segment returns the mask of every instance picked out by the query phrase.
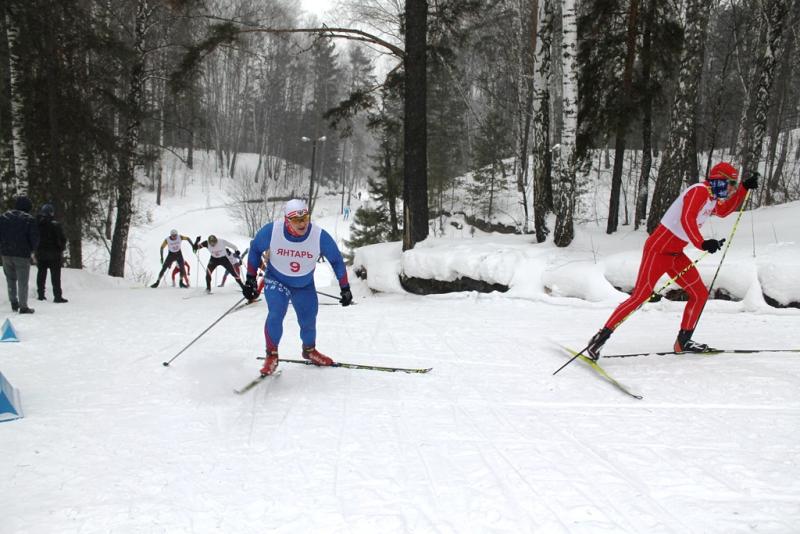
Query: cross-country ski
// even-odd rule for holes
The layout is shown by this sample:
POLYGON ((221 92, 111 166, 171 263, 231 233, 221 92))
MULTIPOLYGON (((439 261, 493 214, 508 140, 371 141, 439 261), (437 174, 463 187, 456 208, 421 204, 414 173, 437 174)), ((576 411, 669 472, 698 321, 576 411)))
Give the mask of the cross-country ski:
MULTIPOLYGON (((335 361, 329 367, 338 367, 352 369, 357 369, 390 372, 399 372, 413 374, 424 374, 429 372, 433 369, 432 367, 414 368, 401 367, 381 366, 366 364, 359 364, 335 361)), ((312 361, 303 359, 280 359, 280 362, 294 363, 308 365, 315 365, 312 361)), ((264 359, 263 357, 259 357, 259 359, 264 359)))
POLYGON ((237 395, 241 395, 249 391, 255 387, 261 384, 265 381, 271 380, 279 377, 282 371, 279 370, 271 375, 260 375, 243 386, 243 387, 233 390, 237 395))

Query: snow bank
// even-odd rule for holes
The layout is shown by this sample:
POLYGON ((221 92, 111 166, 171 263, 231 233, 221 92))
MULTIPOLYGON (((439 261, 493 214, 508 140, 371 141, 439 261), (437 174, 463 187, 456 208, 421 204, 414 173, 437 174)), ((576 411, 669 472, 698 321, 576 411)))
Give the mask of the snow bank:
MULTIPOLYGON (((576 237, 570 246, 562 249, 549 242, 537 244, 531 235, 498 235, 473 232, 461 219, 459 232, 448 231, 443 237, 430 237, 402 254, 400 242, 363 247, 355 252, 354 267, 368 272, 367 285, 375 291, 395 293, 404 291, 396 279, 400 276, 449 282, 463 277, 509 287, 509 295, 525 298, 540 299, 546 296, 575 298, 590 302, 616 303, 625 298, 635 284, 646 232, 626 229, 609 236, 596 227, 585 225, 576 227, 576 237)), ((723 220, 713 219, 702 230, 709 237, 725 237, 732 243, 726 253, 706 254, 688 245, 685 250, 687 255, 697 261, 698 269, 705 283, 725 292, 748 310, 768 306, 762 293, 782 307, 800 301, 800 246, 793 242, 769 242, 777 237, 777 228, 785 235, 800 233, 800 203, 795 203, 745 212, 731 237, 736 214, 723 220)), ((670 281, 666 275, 659 282, 657 289, 670 281)))

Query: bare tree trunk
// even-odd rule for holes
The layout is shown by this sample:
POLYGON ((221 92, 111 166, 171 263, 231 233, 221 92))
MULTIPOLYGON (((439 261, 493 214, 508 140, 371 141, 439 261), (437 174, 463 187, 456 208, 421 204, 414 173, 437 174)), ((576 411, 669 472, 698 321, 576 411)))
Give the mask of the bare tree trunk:
POLYGON ((427 0, 405 0, 405 20, 406 26, 404 67, 405 71, 404 126, 404 186, 403 190, 404 206, 404 221, 403 250, 408 250, 427 237, 429 232, 428 221, 427 138, 427 30, 428 4, 427 0))
POLYGON ((126 102, 130 115, 125 133, 123 150, 120 158, 117 191, 117 214, 111 247, 109 266, 109 276, 124 277, 127 243, 133 209, 133 188, 135 177, 136 155, 141 123, 141 110, 145 78, 145 40, 148 22, 152 9, 148 4, 148 0, 138 0, 135 19, 134 42, 136 53, 131 67, 129 87, 126 102))
POLYGON ((642 52, 641 56, 642 70, 642 85, 646 88, 643 101, 642 136, 642 151, 643 155, 635 200, 636 204, 634 218, 634 229, 638 230, 641 224, 645 222, 649 187, 650 172, 652 165, 652 126, 653 98, 649 88, 651 77, 652 59, 652 32, 655 7, 654 6, 656 0, 645 0, 647 4, 642 42, 642 52))
POLYGON ((518 35, 519 39, 517 63, 517 155, 516 173, 518 190, 521 194, 524 212, 523 233, 528 233, 529 212, 527 199, 528 171, 528 154, 535 88, 534 84, 535 54, 537 38, 538 14, 538 0, 527 1, 519 0, 517 5, 518 9, 519 30, 518 35))
POLYGON ((550 142, 550 109, 551 57, 552 36, 553 26, 552 0, 540 0, 538 8, 538 37, 536 57, 538 64, 534 76, 534 89, 535 93, 533 113, 533 128, 534 174, 533 195, 534 225, 537 243, 544 242, 549 232, 546 223, 546 214, 552 207, 551 171, 552 165, 550 142))
MULTIPOLYGON (((156 179, 156 204, 160 206, 162 201, 163 177, 163 149, 165 145, 165 131, 166 127, 165 120, 165 110, 167 103, 167 92, 164 80, 158 82, 159 84, 159 122, 158 126, 159 130, 156 160, 156 167, 155 171, 156 179)), ((166 71, 166 55, 163 51, 160 55, 160 71, 166 71)))
POLYGON ((611 235, 618 229, 620 189, 621 189, 624 157, 625 152, 629 110, 632 90, 633 67, 636 54, 636 46, 639 6, 639 0, 630 0, 630 5, 628 15, 626 42, 626 52, 619 106, 615 136, 615 155, 609 204, 609 212, 606 233, 611 235))
POLYGON ((697 168, 693 163, 696 159, 696 147, 694 141, 698 88, 702 72, 706 29, 711 5, 704 0, 687 0, 685 19, 686 25, 685 42, 681 57, 677 91, 671 112, 669 138, 663 153, 649 214, 647 228, 650 233, 656 228, 664 214, 679 192, 682 184, 697 180, 697 168))
POLYGON ((13 8, 8 5, 5 17, 5 22, 8 56, 9 81, 11 122, 11 142, 13 158, 14 177, 11 186, 15 194, 27 188, 27 159, 22 129, 23 119, 22 115, 23 109, 22 95, 17 92, 15 88, 18 82, 19 74, 19 59, 17 52, 18 29, 8 11, 13 8))
POLYGON ((759 165, 763 148, 763 142, 766 132, 768 112, 772 101, 775 71, 778 55, 782 46, 783 30, 788 9, 787 0, 765 0, 763 4, 763 11, 761 15, 765 19, 767 27, 767 37, 766 46, 760 65, 760 71, 755 90, 753 121, 752 130, 746 133, 742 156, 742 167, 740 171, 743 177, 752 170, 757 170, 759 165))
POLYGON ((577 78, 578 74, 577 55, 577 0, 563 0, 562 9, 562 85, 563 89, 562 106, 563 124, 558 153, 558 185, 555 198, 556 222, 554 233, 554 243, 560 247, 567 247, 574 237, 574 225, 573 221, 575 204, 577 157, 576 143, 577 123, 577 78))

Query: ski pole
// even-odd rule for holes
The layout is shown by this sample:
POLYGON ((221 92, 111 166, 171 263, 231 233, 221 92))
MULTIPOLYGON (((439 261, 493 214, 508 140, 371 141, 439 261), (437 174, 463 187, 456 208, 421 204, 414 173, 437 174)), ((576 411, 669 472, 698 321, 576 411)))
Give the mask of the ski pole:
POLYGON ((324 292, 318 291, 315 292, 318 293, 320 295, 326 296, 334 299, 340 301, 341 299, 340 297, 329 294, 324 292))
MULTIPOLYGON (((340 302, 341 302, 341 298, 324 292, 318 291, 315 292, 318 293, 318 294, 332 298, 340 302)), ((353 301, 352 303, 351 301, 351 305, 355 305, 357 303, 353 301)))
POLYGON ((198 268, 202 266, 197 250, 193 250, 196 258, 197 263, 196 274, 196 286, 194 287, 199 287, 199 276, 200 268, 198 268))
MULTIPOLYGON (((719 264, 716 270, 708 289, 709 297, 710 298, 712 289, 714 285, 729 248, 730 248, 733 237, 736 231, 744 210, 745 206, 750 198, 751 190, 748 190, 742 204, 729 236, 719 264)), ((708 301, 708 299, 705 300, 698 316, 697 323, 702 315, 708 301)))
MULTIPOLYGON (((616 330, 619 326, 637 311, 647 302, 658 296, 665 289, 673 283, 687 271, 696 266, 696 264, 709 253, 705 252, 668 281, 660 288, 652 293, 649 298, 644 301, 616 324, 612 330, 616 330)), ((588 349, 591 344, 590 343, 554 372, 553 375, 556 374, 580 356, 588 349)))
POLYGON ((169 366, 171 362, 177 358, 193 344, 220 321, 226 316, 234 310, 241 302, 245 300, 245 297, 242 297, 229 309, 225 312, 217 319, 197 336, 187 345, 177 353, 177 354, 167 361, 162 362, 164 367, 169 366))

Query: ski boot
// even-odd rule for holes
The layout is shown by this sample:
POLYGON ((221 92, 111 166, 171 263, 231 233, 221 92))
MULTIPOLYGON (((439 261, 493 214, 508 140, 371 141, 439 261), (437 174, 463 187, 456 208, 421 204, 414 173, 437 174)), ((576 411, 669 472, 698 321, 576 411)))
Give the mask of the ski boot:
POLYGON ((320 366, 330 366, 334 363, 332 359, 316 350, 315 346, 311 346, 309 347, 303 347, 302 353, 302 357, 315 365, 320 366))
POLYGON ((268 350, 266 354, 265 363, 259 373, 263 376, 268 376, 274 374, 277 368, 279 361, 278 353, 277 350, 268 350))
POLYGON ((584 351, 584 354, 593 361, 597 361, 600 357, 600 352, 604 344, 613 332, 610 328, 605 327, 598 331, 591 339, 587 347, 584 351))
POLYGON ((158 280, 149 286, 151 288, 157 288, 159 286, 160 280, 160 279, 158 280))
POLYGON ((696 342, 691 339, 694 330, 680 330, 674 345, 674 350, 678 353, 702 353, 711 351, 708 345, 696 342))

